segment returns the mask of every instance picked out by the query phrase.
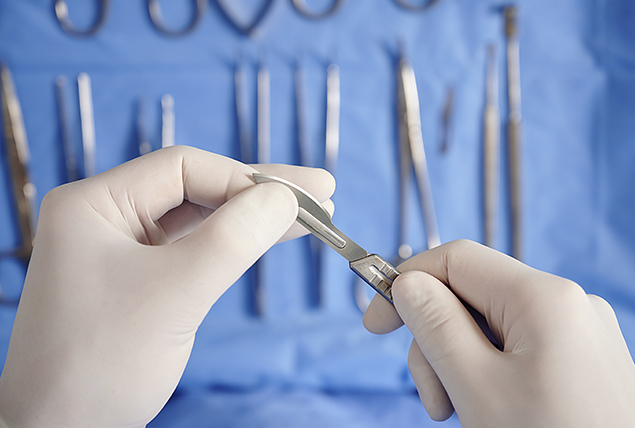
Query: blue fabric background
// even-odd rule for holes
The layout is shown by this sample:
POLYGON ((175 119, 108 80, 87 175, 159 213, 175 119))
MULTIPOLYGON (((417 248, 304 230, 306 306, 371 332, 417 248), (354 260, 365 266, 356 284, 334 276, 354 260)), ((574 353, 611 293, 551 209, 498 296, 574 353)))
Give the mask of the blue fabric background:
MULTIPOLYGON (((275 0, 254 38, 242 37, 223 18, 215 1, 210 3, 201 25, 187 37, 172 39, 160 35, 150 23, 144 1, 113 1, 107 23, 96 36, 85 39, 72 38, 59 29, 50 0, 0 0, 0 57, 12 69, 32 151, 31 173, 39 198, 65 180, 53 83, 60 73, 69 77, 68 97, 75 143, 79 151, 80 133, 75 79, 80 71, 91 74, 95 115, 98 172, 135 157, 135 104, 139 97, 147 99, 149 136, 155 148, 160 144, 160 96, 168 92, 175 97, 176 141, 237 158, 238 152, 233 93, 233 62, 241 54, 247 65, 252 135, 255 129, 255 76, 258 59, 265 57, 272 74, 272 161, 297 164, 293 94, 293 64, 298 59, 305 68, 309 133, 318 165, 322 164, 325 120, 326 68, 333 59, 341 68, 341 141, 335 221, 338 227, 369 250, 391 258, 397 251, 397 158, 394 69, 399 37, 404 39, 418 79, 422 124, 442 242, 462 237, 482 241, 481 197, 482 125, 486 44, 495 43, 499 53, 501 115, 506 115, 502 21, 494 0, 444 0, 426 13, 407 13, 390 0, 347 0, 337 14, 323 21, 309 21, 295 12, 289 0, 275 0), (441 154, 441 113, 447 87, 456 87, 451 147, 441 154)), ((521 0, 521 68, 524 128, 523 169, 525 260, 531 266, 578 281, 590 293, 602 295, 613 304, 631 350, 635 350, 635 192, 631 189, 635 181, 635 103, 635 4, 627 0, 521 0)), ((332 251, 325 252, 324 307, 316 311, 307 306, 309 265, 307 242, 300 240, 277 246, 264 257, 268 310, 265 320, 248 315, 245 303, 249 282, 242 278, 214 307, 200 329, 193 354, 177 393, 151 427, 312 426, 426 426, 431 423, 418 403, 405 361, 411 337, 405 329, 381 338, 365 332, 352 298, 353 276, 344 260, 332 251)), ((0 249, 18 244, 5 149, 0 154, 0 249)), ((25 268, 13 260, 0 261, 0 282, 5 290, 20 290, 25 268)), ((161 1, 167 22, 177 27, 187 21, 192 7, 185 1, 161 1)), ((71 17, 79 26, 90 24, 96 12, 95 2, 68 0, 71 17)), ((5 356, 15 309, 0 307, 0 355, 5 356)), ((423 224, 413 203, 408 235, 417 252, 424 248, 423 224)), ((509 250, 503 185, 498 250, 509 250)), ((232 1, 246 15, 253 11, 256 1, 232 1)), ((441 426, 460 426, 455 418, 441 426)))

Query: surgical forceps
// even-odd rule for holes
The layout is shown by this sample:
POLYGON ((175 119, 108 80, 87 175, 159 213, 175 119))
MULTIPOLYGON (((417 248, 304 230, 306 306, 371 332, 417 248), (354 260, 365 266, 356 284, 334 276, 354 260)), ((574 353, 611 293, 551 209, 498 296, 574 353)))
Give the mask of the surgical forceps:
POLYGON ((518 9, 515 5, 503 8, 505 23, 505 33, 507 44, 508 103, 509 109, 507 125, 508 169, 509 179, 509 194, 511 222, 511 255, 517 259, 522 260, 522 221, 521 170, 521 130, 522 124, 521 109, 520 67, 519 60, 518 21, 518 9))
MULTIPOLYGON (((13 194, 16 207, 21 241, 20 246, 16 249, 0 253, 0 257, 15 257, 21 260, 25 265, 29 262, 33 246, 35 231, 35 205, 36 189, 29 176, 28 166, 30 158, 30 153, 19 100, 17 96, 11 74, 6 65, 1 64, 0 69, 2 117, 5 141, 12 179, 13 194)), ((0 291, 0 304, 17 304, 19 298, 6 298, 0 291)))
POLYGON ((317 20, 326 18, 336 13, 340 9, 344 2, 344 0, 333 0, 330 6, 322 11, 313 11, 307 3, 306 0, 292 0, 292 3, 297 12, 304 17, 308 19, 317 20))
MULTIPOLYGON (((409 185, 414 170, 422 210, 428 250, 441 244, 431 190, 421 129, 419 101, 414 70, 405 54, 405 49, 402 44, 397 70, 397 89, 400 154, 400 190, 399 199, 400 203, 399 212, 399 239, 398 256, 395 261, 397 265, 412 255, 412 248, 407 242, 407 221, 409 185)), ((357 281, 354 292, 356 304, 363 313, 371 300, 357 281)))
POLYGON ((68 7, 65 0, 56 0, 54 8, 57 19, 63 31, 72 36, 79 37, 86 37, 94 35, 101 29, 105 22, 108 15, 110 4, 110 0, 99 0, 99 12, 96 21, 88 29, 77 29, 69 18, 68 7))
POLYGON ((414 70, 405 54, 405 50, 402 45, 402 51, 398 66, 397 78, 398 82, 398 98, 399 132, 401 162, 402 198, 406 195, 405 187, 413 168, 416 180, 423 217, 428 250, 441 244, 433 201, 422 135, 419 101, 414 70))
POLYGON ((392 304, 392 283, 400 273, 392 265, 378 255, 369 253, 337 229, 332 222, 330 215, 315 198, 299 187, 292 183, 277 177, 256 173, 252 175, 257 183, 274 182, 287 186, 295 195, 299 205, 298 214, 296 220, 310 232, 332 248, 349 261, 349 265, 352 270, 376 291, 392 304))

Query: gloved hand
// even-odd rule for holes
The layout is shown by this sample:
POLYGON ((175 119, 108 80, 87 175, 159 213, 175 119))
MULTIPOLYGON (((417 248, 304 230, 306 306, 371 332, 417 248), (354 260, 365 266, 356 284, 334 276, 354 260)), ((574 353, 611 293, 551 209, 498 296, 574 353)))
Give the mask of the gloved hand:
POLYGON ((414 336, 408 359, 410 370, 425 408, 434 420, 444 420, 450 417, 455 409, 464 428, 485 427, 491 428, 554 427, 560 428, 601 427, 622 428, 635 427, 635 368, 612 309, 607 302, 596 296, 588 295, 575 283, 531 268, 507 256, 469 241, 456 241, 430 250, 404 262, 399 268, 402 273, 393 284, 394 308, 382 298, 374 298, 364 317, 364 325, 373 333, 388 333, 405 323, 414 336), (498 347, 492 344, 478 324, 479 314, 483 315, 498 347), (478 312, 476 319, 461 301, 478 312))
MULTIPOLYGON (((42 203, 34 248, 0 384, 0 418, 10 427, 143 427, 161 410, 175 389, 189 357, 197 328, 218 298, 276 241, 305 233, 300 226, 288 232, 297 214, 297 200, 285 186, 273 183, 254 185, 252 168, 224 157, 187 147, 177 146, 154 152, 99 175, 51 190, 42 203)), ((258 171, 283 177, 309 190, 331 210, 329 198, 334 189, 334 180, 326 171, 278 165, 258 165, 258 171)))

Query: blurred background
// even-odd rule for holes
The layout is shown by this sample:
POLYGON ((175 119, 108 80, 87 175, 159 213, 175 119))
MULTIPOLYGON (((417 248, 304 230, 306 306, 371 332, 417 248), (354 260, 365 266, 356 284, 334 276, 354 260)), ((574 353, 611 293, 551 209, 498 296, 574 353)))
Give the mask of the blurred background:
MULTIPOLYGON (((72 179, 98 173, 167 144, 189 145, 241 160, 312 165, 329 168, 337 178, 335 225, 366 249, 393 261, 407 245, 415 254, 426 249, 437 228, 441 243, 467 237, 518 257, 535 268, 573 279, 613 304, 632 352, 635 348, 635 143, 635 4, 627 0, 518 0, 514 5, 490 0, 341 0, 211 0, 104 1, 0 0, 0 59, 3 63, 3 97, 19 101, 31 157, 11 144, 24 141, 14 102, 3 104, 3 136, 0 151, 0 275, 0 362, 5 357, 28 256, 13 249, 25 247, 25 221, 12 190, 15 182, 25 178, 20 165, 28 164, 33 215, 47 191, 72 179), (425 200, 434 199, 434 212, 423 215, 414 175, 401 190, 401 147, 417 147, 418 138, 405 143, 399 127, 416 126, 419 119, 430 180, 420 175, 425 200), (411 122, 404 126, 399 109, 402 86, 412 99, 411 71, 415 75, 418 106, 408 105, 411 122)), ((411 337, 407 329, 377 337, 362 329, 360 307, 373 290, 359 287, 345 260, 328 248, 316 249, 305 238, 276 246, 215 305, 199 331, 189 365, 174 396, 150 427, 301 427, 460 426, 456 417, 442 424, 431 422, 420 404, 405 362, 411 337)))

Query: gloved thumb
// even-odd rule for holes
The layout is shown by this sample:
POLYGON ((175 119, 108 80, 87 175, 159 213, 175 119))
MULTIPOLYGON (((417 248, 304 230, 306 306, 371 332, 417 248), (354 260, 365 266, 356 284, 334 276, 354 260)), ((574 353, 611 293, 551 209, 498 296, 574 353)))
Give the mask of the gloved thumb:
POLYGON ((296 219, 298 207, 297 201, 292 192, 285 186, 273 182, 249 187, 226 202, 205 220, 191 233, 180 240, 168 245, 156 247, 159 251, 164 251, 163 257, 154 259, 160 264, 171 266, 169 275, 175 274, 179 277, 171 279, 187 297, 201 305, 204 312, 203 316, 220 296, 260 257, 283 236, 296 219))
POLYGON ((421 271, 410 271, 402 273, 394 282, 392 290, 395 308, 406 325, 410 329, 421 352, 429 364, 418 364, 410 367, 419 392, 428 387, 420 384, 422 380, 431 378, 429 373, 419 374, 415 370, 427 370, 431 367, 440 380, 456 408, 460 406, 454 401, 461 396, 469 395, 470 387, 481 388, 487 374, 484 370, 494 354, 498 352, 491 344, 460 300, 447 286, 433 276, 421 271))

